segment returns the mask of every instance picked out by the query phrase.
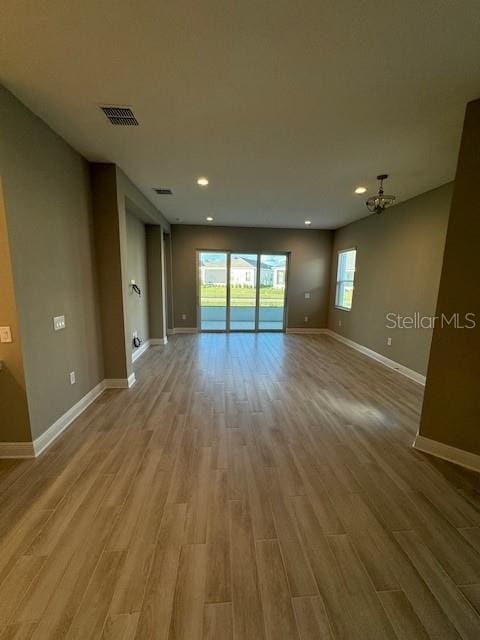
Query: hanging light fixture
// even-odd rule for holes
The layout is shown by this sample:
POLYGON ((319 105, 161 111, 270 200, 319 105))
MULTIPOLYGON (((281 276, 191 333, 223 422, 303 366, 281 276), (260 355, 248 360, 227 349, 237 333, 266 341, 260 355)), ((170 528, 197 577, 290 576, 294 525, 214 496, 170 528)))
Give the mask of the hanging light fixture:
POLYGON ((382 174, 377 176, 377 180, 381 181, 380 184, 378 195, 369 197, 366 203, 367 208, 372 212, 379 214, 383 212, 386 208, 394 204, 396 198, 392 195, 385 195, 383 188, 383 181, 388 178, 388 174, 382 174))

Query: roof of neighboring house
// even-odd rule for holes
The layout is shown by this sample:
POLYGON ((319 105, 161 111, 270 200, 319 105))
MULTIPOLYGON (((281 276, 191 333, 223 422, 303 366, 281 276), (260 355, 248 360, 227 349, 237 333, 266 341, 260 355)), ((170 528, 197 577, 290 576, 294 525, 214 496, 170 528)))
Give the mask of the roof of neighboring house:
POLYGON ((231 267, 235 268, 236 267, 251 267, 256 268, 257 264, 257 263, 256 259, 251 259, 240 257, 233 256, 232 258, 231 256, 231 267))
MULTIPOLYGON (((250 259, 236 256, 232 256, 231 261, 231 268, 256 268, 257 264, 256 259, 250 259)), ((203 267, 212 268, 225 268, 225 260, 203 260, 202 265, 203 267)), ((273 267, 263 262, 261 264, 262 269, 269 270, 273 267)))

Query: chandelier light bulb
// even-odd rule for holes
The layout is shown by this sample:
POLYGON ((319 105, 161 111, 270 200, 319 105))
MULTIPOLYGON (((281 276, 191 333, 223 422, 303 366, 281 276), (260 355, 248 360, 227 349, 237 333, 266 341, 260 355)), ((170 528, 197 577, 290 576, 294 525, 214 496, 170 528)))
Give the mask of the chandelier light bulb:
POLYGON ((383 212, 387 208, 395 203, 396 198, 392 195, 385 195, 383 188, 383 181, 388 178, 388 174, 381 174, 376 177, 380 182, 379 190, 378 191, 378 195, 367 198, 366 205, 369 211, 379 214, 383 212))

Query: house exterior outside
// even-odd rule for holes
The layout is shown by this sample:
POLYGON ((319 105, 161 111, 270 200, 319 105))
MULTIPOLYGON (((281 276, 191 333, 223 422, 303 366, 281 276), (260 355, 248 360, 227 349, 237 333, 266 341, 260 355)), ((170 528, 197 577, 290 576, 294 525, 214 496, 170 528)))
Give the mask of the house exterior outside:
POLYGON ((286 270, 284 266, 276 266, 272 268, 272 284, 273 288, 278 288, 280 289, 285 287, 286 281, 286 270))
MULTIPOLYGON (((254 287, 256 283, 257 262, 243 257, 232 256, 230 265, 231 273, 231 286, 250 287, 254 287)), ((207 262, 200 266, 200 279, 202 285, 222 286, 226 286, 226 266, 225 261, 217 261, 209 263, 207 262)), ((284 286, 284 284, 274 284, 285 282, 285 268, 273 267, 265 263, 261 263, 260 278, 260 282, 261 286, 271 286, 279 288, 284 286), (280 273, 283 272, 283 279, 280 273)))

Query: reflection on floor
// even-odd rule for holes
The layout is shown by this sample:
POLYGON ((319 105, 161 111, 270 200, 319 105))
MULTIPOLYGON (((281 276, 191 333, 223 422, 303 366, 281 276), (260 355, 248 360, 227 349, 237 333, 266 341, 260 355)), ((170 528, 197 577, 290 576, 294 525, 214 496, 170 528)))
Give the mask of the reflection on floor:
POLYGON ((410 448, 419 421, 422 387, 326 336, 264 334, 201 334, 173 336, 168 345, 152 347, 135 364, 138 382, 132 389, 106 391, 38 460, 0 460, 0 638, 33 640, 101 638, 148 640, 164 639, 281 640, 480 639, 480 501, 478 477, 432 461, 410 448))

